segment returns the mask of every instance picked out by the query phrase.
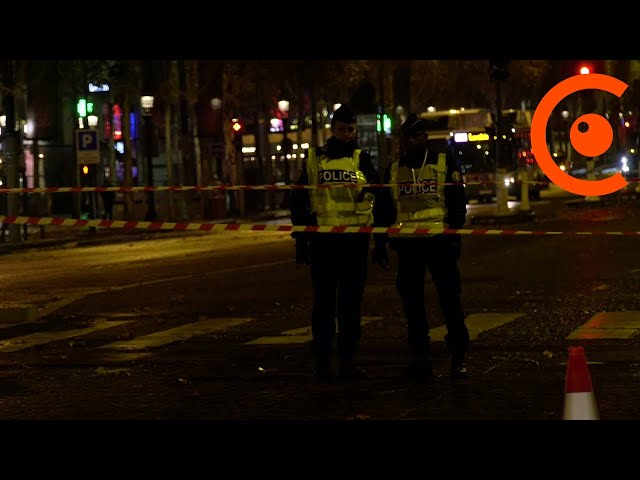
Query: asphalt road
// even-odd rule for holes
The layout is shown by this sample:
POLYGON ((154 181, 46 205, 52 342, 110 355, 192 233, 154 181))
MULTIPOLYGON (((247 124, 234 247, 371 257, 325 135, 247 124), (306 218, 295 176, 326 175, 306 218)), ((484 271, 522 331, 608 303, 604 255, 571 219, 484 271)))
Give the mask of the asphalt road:
MULTIPOLYGON (((585 346, 600 419, 640 419, 639 354, 635 330, 619 338, 577 338, 574 332, 599 313, 622 314, 632 325, 640 304, 640 256, 635 235, 465 235, 461 265, 464 303, 474 338, 468 361, 470 379, 453 383, 447 379, 448 357, 440 338, 443 323, 431 284, 428 289, 430 323, 434 333, 434 363, 442 377, 432 386, 410 384, 404 377, 406 330, 394 284, 395 258, 388 273, 372 265, 363 305, 364 320, 361 362, 371 377, 359 383, 322 385, 311 379, 308 324, 312 297, 307 267, 294 265, 293 240, 285 232, 166 234, 162 238, 107 245, 22 251, 3 256, 1 301, 3 305, 33 305, 38 313, 36 321, 0 323, 0 419, 15 420, 39 419, 266 420, 316 419, 325 420, 561 420, 568 346, 585 346)), ((602 206, 568 207, 560 196, 532 204, 538 213, 535 223, 508 227, 552 231, 638 231, 637 200, 629 199, 602 206)))

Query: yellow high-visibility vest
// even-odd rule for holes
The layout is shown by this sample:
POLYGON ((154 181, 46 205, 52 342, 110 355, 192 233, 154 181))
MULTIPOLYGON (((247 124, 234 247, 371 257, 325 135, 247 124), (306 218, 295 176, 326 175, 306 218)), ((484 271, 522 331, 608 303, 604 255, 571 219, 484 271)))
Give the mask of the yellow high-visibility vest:
MULTIPOLYGON (((373 193, 367 192, 361 202, 356 201, 362 190, 362 187, 347 188, 343 187, 334 188, 316 188, 310 190, 310 200, 312 212, 317 216, 318 225, 337 226, 369 226, 374 222, 372 213, 374 197, 373 193)), ((330 159, 324 155, 316 156, 315 148, 310 148, 306 166, 310 185, 339 184, 352 184, 356 185, 367 184, 367 180, 364 174, 360 169, 360 149, 355 149, 352 157, 345 157, 337 159, 330 159)))
POLYGON ((397 219, 393 227, 402 228, 444 228, 444 219, 447 213, 445 205, 444 192, 447 170, 445 153, 439 153, 437 164, 425 164, 421 171, 405 166, 399 166, 399 162, 394 162, 391 166, 390 183, 399 185, 392 187, 392 195, 397 213, 397 219))

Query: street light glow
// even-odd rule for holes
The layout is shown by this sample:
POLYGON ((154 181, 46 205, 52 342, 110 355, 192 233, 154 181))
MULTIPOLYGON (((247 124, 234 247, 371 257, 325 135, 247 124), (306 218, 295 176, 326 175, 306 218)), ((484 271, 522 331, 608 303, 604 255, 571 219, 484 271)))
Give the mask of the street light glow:
POLYGON ((289 111, 289 107, 290 103, 289 101, 283 99, 283 100, 278 101, 278 109, 284 114, 285 114, 289 111))

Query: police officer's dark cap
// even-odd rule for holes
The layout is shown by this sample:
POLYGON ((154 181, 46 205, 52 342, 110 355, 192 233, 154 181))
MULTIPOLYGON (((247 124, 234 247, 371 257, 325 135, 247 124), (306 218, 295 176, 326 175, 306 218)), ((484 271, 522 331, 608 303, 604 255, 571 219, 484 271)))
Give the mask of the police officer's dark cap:
POLYGON ((415 114, 410 114, 402 125, 401 128, 403 135, 407 137, 420 135, 426 131, 427 127, 426 122, 415 114))
POLYGON ((356 117, 354 112, 350 108, 350 107, 345 104, 343 104, 335 111, 332 117, 331 122, 331 127, 334 127, 336 122, 338 121, 349 124, 356 124, 356 117))

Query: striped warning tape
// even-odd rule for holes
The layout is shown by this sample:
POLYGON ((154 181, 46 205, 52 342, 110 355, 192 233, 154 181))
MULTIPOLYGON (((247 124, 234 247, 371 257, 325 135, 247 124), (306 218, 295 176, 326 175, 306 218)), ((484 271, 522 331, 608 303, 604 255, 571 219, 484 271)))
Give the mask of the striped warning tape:
MULTIPOLYGON (((405 183, 373 184, 331 183, 312 185, 299 185, 295 184, 285 185, 272 184, 268 185, 213 185, 191 186, 130 186, 108 187, 49 187, 27 188, 0 188, 0 193, 66 193, 114 191, 118 192, 157 191, 252 191, 259 190, 270 191, 293 190, 345 188, 353 189, 358 188, 379 188, 403 186, 420 186, 420 183, 410 184, 405 183)), ((494 181, 484 181, 480 182, 448 182, 443 185, 490 185, 498 183, 494 181)), ((521 184, 522 183, 542 185, 550 185, 554 182, 542 181, 525 181, 517 180, 513 183, 521 184)), ((627 179, 628 184, 637 183, 640 179, 627 179)))
MULTIPOLYGON (((326 183, 314 185, 298 185, 294 184, 286 185, 214 185, 192 186, 130 186, 108 187, 49 187, 27 188, 0 188, 0 193, 67 193, 116 191, 114 192, 161 191, 250 191, 259 190, 270 191, 293 190, 345 188, 353 189, 360 188, 379 188, 403 186, 418 186, 422 184, 399 184, 395 183, 381 184, 326 183)), ((481 182, 448 182, 443 185, 491 185, 497 183, 493 181, 485 181, 481 182)), ((525 181, 517 181, 514 183, 541 184, 550 184, 553 182, 525 181)))
MULTIPOLYGON (((207 185, 185 186, 133 186, 91 187, 54 187, 20 188, 0 188, 0 193, 67 193, 117 191, 115 192, 182 191, 247 191, 260 190, 269 191, 292 190, 321 189, 344 188, 352 189, 361 188, 381 188, 403 186, 420 186, 420 183, 412 183, 365 184, 343 183, 323 183, 325 184, 303 185, 293 184, 281 185, 277 184, 259 185, 207 185)), ((474 181, 469 182, 447 182, 442 185, 492 185, 499 182, 493 181, 474 181)), ((512 183, 523 184, 550 185, 554 183, 549 181, 516 180, 512 183)), ((640 182, 640 178, 627 178, 627 185, 640 182)))
POLYGON ((89 220, 79 219, 57 218, 50 217, 0 216, 0 223, 5 224, 69 226, 74 227, 92 227, 155 230, 174 230, 178 231, 191 230, 216 232, 243 231, 250 231, 328 233, 382 233, 408 235, 456 234, 469 235, 613 235, 640 235, 640 231, 556 231, 534 230, 492 229, 479 229, 409 228, 345 226, 308 226, 285 224, 253 224, 190 222, 160 222, 138 221, 89 220))

